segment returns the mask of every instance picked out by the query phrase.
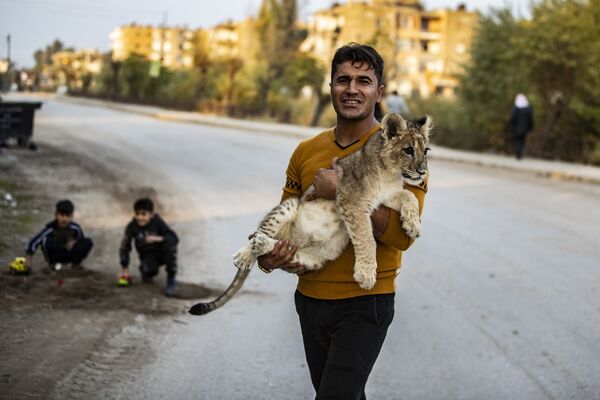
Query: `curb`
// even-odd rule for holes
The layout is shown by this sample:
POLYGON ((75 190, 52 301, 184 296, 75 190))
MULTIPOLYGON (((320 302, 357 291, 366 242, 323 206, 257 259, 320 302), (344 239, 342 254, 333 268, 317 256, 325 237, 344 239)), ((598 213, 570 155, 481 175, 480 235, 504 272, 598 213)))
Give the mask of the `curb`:
MULTIPOLYGON (((167 121, 182 122, 226 128, 233 128, 266 134, 282 135, 300 138, 308 138, 326 129, 322 127, 314 128, 288 124, 242 120, 218 116, 180 111, 174 111, 152 106, 144 106, 113 102, 102 100, 64 96, 56 96, 55 100, 73 104, 99 106, 118 111, 132 113, 167 121)), ((459 163, 526 173, 553 180, 573 181, 584 183, 600 184, 600 168, 586 165, 537 159, 531 159, 517 160, 507 156, 475 153, 438 146, 432 146, 433 150, 430 158, 436 160, 459 163)))

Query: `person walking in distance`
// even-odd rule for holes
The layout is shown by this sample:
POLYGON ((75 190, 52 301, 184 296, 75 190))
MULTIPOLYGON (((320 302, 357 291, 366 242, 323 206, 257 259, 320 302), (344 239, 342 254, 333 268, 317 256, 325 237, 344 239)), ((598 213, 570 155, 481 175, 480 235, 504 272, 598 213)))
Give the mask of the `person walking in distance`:
POLYGON ((527 136, 534 126, 533 115, 533 111, 532 107, 524 94, 519 93, 516 97, 509 122, 509 126, 511 131, 513 146, 516 158, 520 160, 523 156, 527 136))

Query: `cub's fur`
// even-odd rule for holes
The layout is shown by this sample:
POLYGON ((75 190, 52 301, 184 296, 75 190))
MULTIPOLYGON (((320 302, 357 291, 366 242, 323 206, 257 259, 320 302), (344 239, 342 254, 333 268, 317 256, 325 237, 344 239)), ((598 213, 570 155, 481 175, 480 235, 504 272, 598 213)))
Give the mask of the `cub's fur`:
POLYGON ((339 179, 335 201, 323 199, 305 201, 306 196, 315 188, 309 187, 301 198, 291 197, 275 207, 265 216, 247 245, 234 254, 234 264, 239 270, 229 288, 213 302, 197 304, 190 309, 191 314, 202 315, 222 306, 240 289, 257 257, 269 253, 278 241, 287 239, 298 248, 292 262, 303 266, 299 269, 288 269, 288 272, 301 273, 320 269, 326 262, 337 258, 351 240, 355 253, 354 278, 361 288, 368 290, 374 286, 376 279, 376 243, 372 232, 371 213, 381 204, 399 211, 403 229, 413 239, 419 236, 421 228, 418 201, 412 192, 404 189, 404 184, 419 185, 428 174, 427 157, 431 119, 427 116, 419 120, 411 121, 404 120, 399 114, 389 113, 383 118, 381 130, 370 138, 362 149, 338 160, 336 168, 339 179))

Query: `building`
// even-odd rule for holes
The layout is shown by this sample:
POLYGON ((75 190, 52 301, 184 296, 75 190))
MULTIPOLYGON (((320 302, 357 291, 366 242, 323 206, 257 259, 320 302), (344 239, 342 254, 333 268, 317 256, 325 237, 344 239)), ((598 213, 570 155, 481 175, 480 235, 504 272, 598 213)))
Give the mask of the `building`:
POLYGON ((455 10, 445 10, 425 11, 419 0, 349 0, 344 4, 334 4, 330 9, 319 11, 310 19, 308 36, 301 46, 301 50, 310 54, 328 65, 336 49, 349 42, 355 42, 373 45, 380 52, 386 64, 386 86, 388 91, 396 90, 406 96, 418 96, 427 97, 431 95, 452 96, 457 84, 456 74, 460 72, 461 65, 468 60, 468 51, 478 17, 476 13, 467 11, 462 5, 455 10))
POLYGON ((65 85, 72 89, 81 89, 90 85, 92 80, 92 76, 99 73, 102 68, 102 55, 97 49, 81 49, 79 50, 64 50, 53 54, 51 60, 51 64, 44 66, 41 79, 41 88, 46 89, 55 90, 58 86, 65 85))
POLYGON ((247 61, 253 60, 259 48, 256 30, 256 22, 254 18, 249 17, 239 22, 228 21, 207 29, 200 31, 198 35, 201 54, 205 55, 209 61, 228 61, 236 59, 247 61))
POLYGON ((171 27, 160 27, 156 28, 149 25, 144 26, 135 24, 130 24, 116 28, 110 35, 112 55, 113 61, 123 61, 133 54, 137 54, 151 61, 159 62, 163 66, 171 68, 191 68, 194 63, 194 57, 196 38, 196 31, 185 28, 171 27))

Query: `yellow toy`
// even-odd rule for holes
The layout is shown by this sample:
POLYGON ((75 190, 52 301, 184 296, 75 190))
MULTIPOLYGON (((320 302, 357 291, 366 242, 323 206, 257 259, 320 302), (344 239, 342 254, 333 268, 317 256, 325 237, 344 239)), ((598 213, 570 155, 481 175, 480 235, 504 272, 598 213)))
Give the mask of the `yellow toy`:
POLYGON ((25 257, 16 257, 9 265, 10 273, 14 275, 25 275, 30 273, 28 272, 30 272, 25 263, 25 257))

